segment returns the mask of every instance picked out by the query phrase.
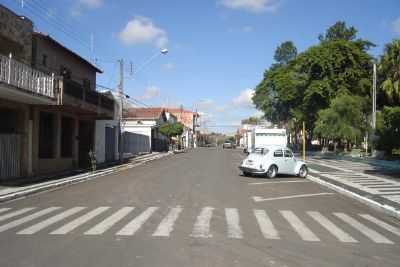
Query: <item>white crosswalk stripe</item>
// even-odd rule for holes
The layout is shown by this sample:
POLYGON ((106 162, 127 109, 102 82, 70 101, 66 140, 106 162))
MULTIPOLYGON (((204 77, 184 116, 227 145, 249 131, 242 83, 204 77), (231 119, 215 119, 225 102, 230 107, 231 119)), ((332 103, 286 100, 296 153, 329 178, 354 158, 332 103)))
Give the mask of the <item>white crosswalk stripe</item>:
POLYGON ((52 212, 61 208, 62 207, 50 207, 27 216, 8 223, 1 226, 0 227, 0 233, 8 230, 12 228, 16 227, 25 223, 33 220, 48 214, 52 212))
POLYGON ((240 220, 238 210, 234 208, 226 208, 225 210, 226 220, 228 228, 228 237, 230 238, 239 239, 243 238, 243 232, 240 225, 240 220))
POLYGON ((41 230, 68 217, 73 215, 86 208, 84 207, 75 207, 70 209, 69 209, 46 220, 29 227, 18 232, 17 234, 24 235, 30 235, 40 231, 41 230))
POLYGON ((100 214, 104 212, 110 208, 111 207, 99 207, 94 210, 91 211, 84 215, 83 215, 76 219, 70 222, 50 233, 50 234, 55 235, 64 235, 72 231, 78 227, 84 224, 100 214))
MULTIPOLYGON (((270 240, 278 240, 286 238, 288 234, 283 234, 282 230, 287 231, 287 228, 283 227, 281 220, 284 219, 293 231, 290 231, 304 241, 320 242, 329 236, 334 237, 339 243, 361 243, 367 241, 379 244, 393 244, 399 241, 400 233, 400 228, 368 214, 348 214, 340 212, 336 212, 325 215, 318 211, 306 211, 296 212, 289 210, 278 210, 278 217, 271 217, 271 213, 262 209, 252 209, 253 218, 259 229, 249 229, 249 236, 255 233, 261 233, 261 237, 270 240), (354 238, 354 233, 357 237, 360 233, 365 236, 364 240, 354 238), (342 226, 344 221, 347 231, 342 226), (273 220, 278 219, 279 224, 273 220), (378 232, 383 230, 385 233, 378 232), (324 235, 321 234, 324 229, 324 235)), ((111 207, 99 207, 86 211, 86 207, 72 207, 58 212, 50 216, 49 214, 63 208, 53 207, 36 210, 32 207, 17 210, 3 215, 12 214, 7 217, 10 221, 0 226, 0 233, 25 224, 31 223, 15 233, 19 235, 33 235, 45 231, 58 223, 65 223, 47 234, 56 235, 65 235, 81 227, 80 234, 84 236, 91 235, 102 235, 109 232, 117 236, 133 236, 154 216, 153 222, 159 218, 153 215, 161 208, 152 206, 145 209, 123 224, 115 232, 111 230, 128 218, 137 210, 133 207, 123 207, 105 216, 100 216, 110 211, 111 207), (86 224, 90 224, 89 228, 82 229, 86 224), (81 211, 85 212, 77 217, 81 211), (13 218, 19 215, 21 218, 13 218)), ((235 239, 244 239, 244 233, 242 229, 240 216, 248 216, 247 212, 242 214, 237 208, 223 208, 225 218, 215 215, 215 207, 207 206, 200 209, 193 221, 192 231, 186 234, 192 238, 213 238, 213 227, 215 222, 217 226, 223 222, 226 226, 226 238, 235 239)), ((170 237, 174 231, 178 218, 184 210, 181 206, 169 208, 165 217, 160 220, 158 226, 152 234, 153 237, 170 237)))
POLYGON ((299 235, 304 241, 320 241, 320 240, 302 221, 291 211, 287 210, 283 210, 281 211, 280 211, 282 215, 288 222, 299 235))
POLYGON ((346 214, 342 213, 334 213, 334 215, 335 215, 342 220, 352 226, 366 236, 372 240, 377 243, 388 244, 393 244, 393 242, 388 239, 384 236, 372 229, 361 223, 355 219, 346 214))
POLYGON ((191 235, 192 237, 203 238, 211 238, 213 234, 210 234, 210 224, 213 213, 214 208, 212 207, 204 207, 201 212, 199 216, 198 216, 191 235))
POLYGON ((124 207, 98 224, 84 233, 86 235, 101 235, 126 216, 133 210, 134 210, 134 207, 124 207))
POLYGON ((20 210, 15 211, 5 214, 1 216, 0 217, 0 222, 11 218, 14 217, 21 215, 30 211, 36 208, 32 207, 29 207, 31 208, 24 208, 20 210))
POLYGON ((182 208, 180 207, 175 207, 177 208, 172 208, 169 213, 161 222, 156 230, 153 234, 152 236, 157 237, 168 237, 173 230, 174 228, 174 224, 182 210, 182 208))
POLYGON ((0 213, 1 213, 11 210, 11 208, 0 208, 0 213))
POLYGON ((135 234, 142 226, 152 215, 157 209, 158 211, 158 207, 149 207, 147 209, 134 219, 125 226, 118 232, 117 231, 116 235, 126 236, 130 236, 135 234))
POLYGON ((353 238, 347 233, 341 229, 333 223, 330 220, 320 213, 315 211, 309 211, 306 213, 319 223, 328 231, 340 241, 342 242, 349 243, 357 243, 358 241, 353 238))
POLYGON ((388 224, 388 223, 385 222, 372 216, 368 214, 360 214, 361 217, 371 222, 372 222, 386 230, 398 236, 400 236, 400 229, 388 224))
POLYGON ((254 210, 254 214, 256 218, 259 225, 261 231, 263 235, 266 239, 280 239, 278 232, 275 228, 271 220, 264 210, 254 210))

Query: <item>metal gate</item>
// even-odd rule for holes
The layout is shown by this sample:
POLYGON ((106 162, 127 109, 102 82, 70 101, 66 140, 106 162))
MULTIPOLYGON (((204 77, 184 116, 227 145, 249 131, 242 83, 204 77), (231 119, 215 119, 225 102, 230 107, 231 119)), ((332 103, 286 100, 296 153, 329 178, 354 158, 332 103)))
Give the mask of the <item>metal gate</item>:
POLYGON ((0 179, 16 177, 20 176, 20 157, 21 139, 20 135, 16 134, 0 134, 0 179))
POLYGON ((116 145, 116 128, 109 127, 105 127, 105 161, 107 162, 111 162, 115 161, 116 145))

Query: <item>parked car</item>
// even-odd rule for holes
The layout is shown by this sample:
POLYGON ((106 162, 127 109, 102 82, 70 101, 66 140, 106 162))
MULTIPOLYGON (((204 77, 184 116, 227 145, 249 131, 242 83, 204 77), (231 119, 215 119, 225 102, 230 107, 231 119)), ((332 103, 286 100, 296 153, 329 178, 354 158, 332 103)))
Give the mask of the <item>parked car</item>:
POLYGON ((231 142, 224 142, 223 145, 223 149, 230 148, 235 148, 235 145, 231 142))
POLYGON ((284 174, 295 175, 305 179, 308 173, 308 169, 306 163, 302 161, 295 158, 292 151, 285 146, 279 146, 275 145, 272 146, 257 148, 244 159, 239 168, 245 176, 252 174, 261 175, 265 175, 269 178, 274 178, 278 174, 284 174))

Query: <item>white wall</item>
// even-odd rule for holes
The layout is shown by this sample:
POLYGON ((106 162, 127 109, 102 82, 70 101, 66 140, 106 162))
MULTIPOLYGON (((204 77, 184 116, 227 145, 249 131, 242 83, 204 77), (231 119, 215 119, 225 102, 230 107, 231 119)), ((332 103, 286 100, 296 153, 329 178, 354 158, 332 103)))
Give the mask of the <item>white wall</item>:
POLYGON ((116 131, 114 132, 116 133, 115 140, 116 153, 115 158, 117 160, 119 159, 118 144, 119 132, 118 127, 118 123, 120 123, 116 120, 97 120, 96 122, 95 135, 95 147, 96 157, 97 163, 104 163, 105 161, 105 128, 108 127, 115 127, 116 131))
POLYGON ((151 142, 152 137, 151 133, 152 128, 156 125, 156 121, 151 121, 153 120, 147 121, 143 120, 142 122, 141 120, 139 125, 137 120, 133 120, 129 121, 129 120, 124 122, 123 131, 139 134, 144 135, 149 137, 149 151, 151 150, 151 146, 152 146, 151 142))

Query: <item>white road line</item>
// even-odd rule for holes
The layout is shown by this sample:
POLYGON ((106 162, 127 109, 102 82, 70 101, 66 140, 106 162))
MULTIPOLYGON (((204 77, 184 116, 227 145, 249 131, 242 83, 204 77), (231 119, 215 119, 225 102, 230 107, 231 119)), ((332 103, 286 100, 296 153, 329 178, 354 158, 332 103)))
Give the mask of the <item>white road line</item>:
POLYGON ((271 221, 269 217, 264 210, 255 210, 253 211, 259 225, 261 231, 263 235, 266 239, 280 239, 278 232, 275 228, 271 221))
POLYGON ((392 244, 394 243, 379 233, 366 226, 355 219, 343 213, 334 213, 335 217, 336 216, 345 222, 352 226, 366 236, 376 243, 388 244, 392 244))
POLYGON ((18 226, 25 223, 33 220, 40 217, 50 213, 61 208, 62 207, 50 207, 27 216, 10 222, 4 225, 0 226, 0 232, 4 232, 5 231, 18 226))
POLYGON ((272 184, 290 183, 306 183, 310 181, 306 180, 302 180, 300 181, 287 181, 271 182, 264 182, 250 183, 247 184, 251 185, 257 185, 272 184))
POLYGON ((214 208, 212 207, 204 207, 201 212, 198 216, 196 221, 191 235, 192 237, 201 238, 211 238, 213 234, 210 234, 210 224, 213 213, 214 208))
POLYGON ((8 213, 1 216, 0 217, 0 221, 3 221, 13 217, 15 217, 22 214, 26 213, 36 208, 32 207, 29 207, 31 208, 23 208, 23 209, 8 213))
POLYGON ((320 224, 322 226, 339 240, 339 241, 347 243, 357 243, 358 241, 353 238, 347 233, 338 227, 327 218, 325 216, 318 212, 314 211, 308 211, 307 214, 320 224))
POLYGON ((102 213, 109 209, 111 207, 99 207, 87 213, 68 223, 62 226, 49 234, 53 235, 63 235, 68 233, 97 216, 102 213))
POLYGON ((320 241, 320 239, 302 222, 292 211, 286 210, 279 211, 282 215, 288 222, 299 235, 304 241, 320 241))
POLYGON ((134 210, 134 207, 124 207, 119 210, 96 225, 84 233, 84 235, 101 235, 126 216, 133 210, 134 210))
POLYGON ((149 207, 143 212, 131 221, 119 231, 115 234, 117 235, 124 236, 130 236, 135 234, 141 227, 152 215, 157 209, 158 211, 158 207, 149 207))
POLYGON ((319 196, 329 195, 333 195, 336 193, 330 193, 326 192, 326 193, 305 194, 295 195, 279 197, 269 198, 263 198, 258 196, 254 196, 252 197, 255 202, 271 201, 276 200, 290 199, 297 198, 301 198, 319 196))
POLYGON ((29 227, 18 232, 17 234, 22 235, 29 235, 34 234, 47 227, 77 213, 82 210, 86 208, 84 207, 74 207, 54 216, 47 219, 43 221, 29 227))
POLYGON ((368 214, 360 214, 358 215, 365 219, 369 221, 374 223, 384 229, 398 236, 400 236, 400 229, 393 226, 368 214))
POLYGON ((228 226, 228 237, 231 238, 240 239, 243 237, 243 233, 240 224, 239 214, 237 209, 233 208, 225 208, 226 221, 228 226))
POLYGON ((182 210, 182 208, 178 206, 179 207, 173 208, 172 207, 170 211, 167 215, 161 222, 156 230, 153 234, 152 236, 157 237, 168 237, 173 230, 173 228, 174 224, 182 210))
POLYGON ((11 208, 1 208, 0 210, 0 214, 1 213, 11 210, 11 208))

